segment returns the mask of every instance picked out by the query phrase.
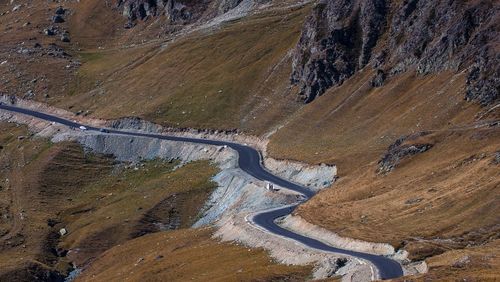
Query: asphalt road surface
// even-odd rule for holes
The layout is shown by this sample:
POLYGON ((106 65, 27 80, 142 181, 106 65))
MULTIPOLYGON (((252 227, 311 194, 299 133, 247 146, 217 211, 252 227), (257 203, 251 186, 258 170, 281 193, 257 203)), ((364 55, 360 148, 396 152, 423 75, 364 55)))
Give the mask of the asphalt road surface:
MULTIPOLYGON (((252 222, 257 225, 272 233, 295 240, 307 246, 315 249, 347 255, 355 257, 369 261, 375 266, 381 279, 388 279, 403 276, 403 271, 401 265, 397 262, 387 257, 342 249, 333 247, 314 239, 301 235, 280 227, 274 220, 289 214, 297 207, 293 206, 284 208, 270 211, 265 211, 257 214, 252 218, 252 222)), ((231 142, 203 139, 171 136, 148 133, 132 132, 123 130, 111 129, 106 129, 106 133, 130 136, 153 138, 165 140, 203 144, 219 146, 227 146, 238 152, 239 156, 239 167, 247 173, 260 180, 267 181, 302 194, 305 200, 309 199, 315 194, 311 190, 281 178, 272 174, 263 167, 261 157, 258 151, 248 146, 231 142)), ((90 131, 99 131, 102 129, 84 125, 73 121, 36 111, 3 104, 0 104, 0 109, 27 115, 51 122, 55 122, 69 127, 78 128, 83 125, 90 131)))

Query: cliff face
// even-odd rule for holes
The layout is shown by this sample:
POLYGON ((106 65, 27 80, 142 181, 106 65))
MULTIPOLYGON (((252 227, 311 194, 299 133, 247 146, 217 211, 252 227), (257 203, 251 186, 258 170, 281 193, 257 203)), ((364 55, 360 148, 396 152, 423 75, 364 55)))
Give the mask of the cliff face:
POLYGON ((499 56, 494 50, 499 45, 498 26, 500 19, 500 5, 492 1, 448 1, 414 0, 395 1, 385 0, 372 0, 360 1, 335 0, 331 1, 321 1, 316 5, 304 26, 301 38, 294 52, 293 67, 291 82, 301 87, 300 98, 306 102, 310 102, 333 86, 340 85, 357 71, 368 65, 378 70, 372 82, 372 86, 380 86, 385 78, 405 71, 414 70, 423 75, 448 70, 457 71, 466 70, 468 74, 466 98, 487 105, 498 99, 499 79, 499 56))
POLYGON ((213 16, 224 13, 238 6, 242 0, 203 0, 199 1, 195 0, 118 0, 116 4, 119 7, 123 9, 123 15, 129 19, 129 25, 138 20, 143 20, 149 16, 165 15, 170 23, 181 24, 187 24, 198 20, 207 13, 213 16))

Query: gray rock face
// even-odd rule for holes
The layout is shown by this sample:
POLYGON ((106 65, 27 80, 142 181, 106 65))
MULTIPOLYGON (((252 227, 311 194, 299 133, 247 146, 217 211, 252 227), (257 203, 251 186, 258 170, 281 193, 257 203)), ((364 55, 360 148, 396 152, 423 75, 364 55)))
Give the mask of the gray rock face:
POLYGON ((369 61, 373 49, 385 26, 387 10, 387 4, 385 0, 371 0, 361 1, 339 0, 331 1, 323 0, 315 7, 312 14, 306 21, 303 32, 293 58, 293 72, 291 78, 292 82, 301 86, 300 98, 305 102, 310 102, 334 85, 340 85, 360 68, 364 67, 369 61))
POLYGON ((218 13, 221 14, 225 13, 234 8, 238 6, 242 1, 243 0, 221 0, 219 5, 218 6, 218 13))
POLYGON ((500 151, 497 151, 494 156, 492 163, 498 165, 500 164, 500 151))
POLYGON ((371 83, 372 87, 381 87, 385 81, 386 75, 383 70, 378 69, 376 74, 372 80, 371 83))
POLYGON ((164 13, 171 22, 177 22, 181 23, 190 21, 197 16, 197 14, 194 8, 201 8, 206 6, 207 1, 200 1, 197 3, 192 1, 174 0, 119 0, 117 4, 119 7, 123 7, 123 15, 129 19, 129 21, 134 21, 138 19, 143 20, 147 17, 152 16, 156 16, 164 13))
POLYGON ((123 15, 129 19, 128 28, 133 27, 133 22, 137 20, 143 20, 150 16, 152 17, 161 15, 165 15, 170 23, 175 24, 185 24, 194 22, 205 16, 209 15, 214 16, 225 13, 239 5, 242 0, 201 0, 197 1, 189 0, 117 0, 117 7, 123 7, 123 15))
POLYGON ((378 173, 387 173, 391 171, 396 168, 399 163, 404 159, 417 154, 423 153, 427 151, 433 147, 433 144, 429 143, 425 143, 413 142, 420 137, 429 134, 425 132, 421 132, 419 133, 402 137, 398 139, 392 144, 389 147, 387 152, 378 163, 379 164, 378 173))
POLYGON ((499 79, 499 55, 494 51, 500 40, 498 34, 498 24, 500 20, 500 3, 493 1, 453 1, 407 0, 402 1, 378 0, 353 1, 341 0, 323 0, 316 6, 304 25, 302 35, 294 53, 292 83, 300 86, 301 90, 300 96, 305 102, 309 102, 332 86, 340 85, 357 71, 369 64, 389 75, 393 75, 415 69, 421 75, 447 70, 459 71, 468 68, 467 90, 466 98, 487 105, 498 99, 499 79), (378 50, 374 55, 372 50, 378 50))

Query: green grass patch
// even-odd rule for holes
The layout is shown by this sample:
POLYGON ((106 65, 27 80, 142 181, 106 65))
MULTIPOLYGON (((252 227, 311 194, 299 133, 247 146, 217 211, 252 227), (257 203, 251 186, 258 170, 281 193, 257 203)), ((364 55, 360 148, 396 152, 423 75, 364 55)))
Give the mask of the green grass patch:
POLYGON ((83 63, 88 63, 102 59, 104 57, 103 53, 97 52, 82 52, 78 54, 80 57, 83 63))

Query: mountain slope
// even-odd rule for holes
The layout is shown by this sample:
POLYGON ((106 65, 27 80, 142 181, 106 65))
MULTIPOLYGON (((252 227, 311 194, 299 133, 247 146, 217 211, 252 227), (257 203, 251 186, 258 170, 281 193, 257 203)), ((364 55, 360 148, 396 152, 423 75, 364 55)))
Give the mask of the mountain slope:
MULTIPOLYGON (((413 0, 300 1, 148 0, 39 2, 39 1, 0 1, 0 26, 2 33, 0 48, 0 93, 38 101, 82 115, 106 119, 132 116, 175 128, 224 130, 258 136, 266 143, 268 156, 314 164, 332 164, 338 167, 339 181, 296 210, 296 215, 341 235, 370 241, 387 242, 408 253, 413 261, 426 260, 431 271, 418 279, 442 279, 446 276, 491 278, 498 267, 498 210, 499 174, 500 110, 498 92, 500 87, 499 48, 500 5, 498 1, 482 0, 447 1, 413 0), (53 22, 59 6, 63 6, 63 22, 53 22), (46 35, 49 28, 55 35, 46 35), (61 41, 67 35, 70 42, 61 41)), ((115 248, 108 256, 123 251, 115 248)))

